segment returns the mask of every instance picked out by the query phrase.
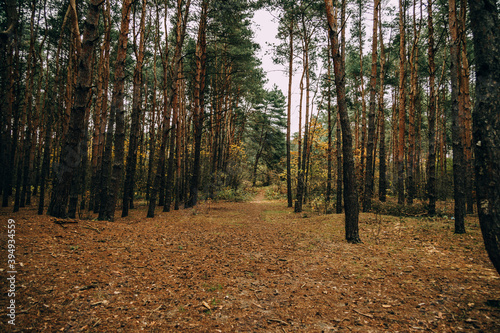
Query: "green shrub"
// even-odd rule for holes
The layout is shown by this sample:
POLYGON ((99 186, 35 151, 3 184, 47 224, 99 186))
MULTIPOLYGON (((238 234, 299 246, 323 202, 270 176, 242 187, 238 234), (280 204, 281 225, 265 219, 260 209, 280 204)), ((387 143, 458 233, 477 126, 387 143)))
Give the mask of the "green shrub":
POLYGON ((215 200, 220 200, 234 202, 242 202, 250 200, 253 196, 253 193, 251 193, 241 189, 236 189, 236 190, 230 187, 224 187, 215 193, 215 200))
POLYGON ((411 205, 401 205, 396 202, 390 201, 385 202, 381 202, 375 199, 372 204, 372 212, 383 215, 400 216, 419 216, 427 214, 427 207, 425 203, 415 203, 411 205))

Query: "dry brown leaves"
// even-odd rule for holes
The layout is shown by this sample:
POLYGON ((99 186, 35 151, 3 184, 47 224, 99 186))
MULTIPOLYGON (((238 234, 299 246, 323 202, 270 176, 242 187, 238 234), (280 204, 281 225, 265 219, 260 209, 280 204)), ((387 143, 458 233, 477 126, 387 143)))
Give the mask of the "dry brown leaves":
MULTIPOLYGON (((254 202, 201 204, 198 208, 158 214, 154 219, 146 219, 144 209, 133 210, 131 216, 114 222, 79 220, 74 223, 55 223, 53 218, 38 215, 30 208, 14 215, 4 207, 0 212, 2 217, 1 266, 3 277, 6 270, 6 227, 8 218, 16 219, 18 267, 16 300, 17 308, 16 326, 7 325, 6 298, 2 297, 0 331, 37 332, 272 332, 491 332, 500 331, 500 311, 491 300, 500 300, 500 278, 487 259, 476 217, 467 218, 467 235, 454 235, 452 221, 445 219, 377 217, 372 214, 360 214, 362 244, 350 245, 343 240, 343 215, 296 215, 282 202, 267 202, 259 199, 254 202)), ((8 285, 4 276, 0 283, 3 296, 8 285)))

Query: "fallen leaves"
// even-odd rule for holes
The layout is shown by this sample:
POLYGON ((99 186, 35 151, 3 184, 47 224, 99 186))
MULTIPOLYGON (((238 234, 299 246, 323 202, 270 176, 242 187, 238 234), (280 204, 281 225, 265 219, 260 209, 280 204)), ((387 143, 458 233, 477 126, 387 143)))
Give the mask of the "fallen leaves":
POLYGON ((421 220, 406 218, 402 221, 388 217, 379 224, 363 223, 374 214, 361 214, 360 226, 364 244, 354 247, 344 241, 343 219, 341 215, 311 215, 307 220, 287 210, 282 202, 236 203, 218 203, 198 206, 196 215, 182 210, 160 215, 153 219, 144 219, 144 210, 131 210, 131 217, 113 222, 81 221, 61 227, 45 216, 37 216, 35 211, 24 213, 30 225, 19 224, 19 232, 23 247, 22 288, 16 301, 19 306, 19 327, 43 327, 47 331, 78 331, 99 326, 98 331, 193 331, 231 332, 236 331, 329 331, 355 328, 359 331, 404 331, 408 330, 455 331, 460 327, 467 331, 500 331, 500 316, 495 299, 500 299, 500 286, 482 246, 480 231, 473 228, 469 236, 458 241, 448 235, 439 217, 426 223, 424 232, 421 220), (380 243, 376 238, 377 232, 384 237, 380 243))

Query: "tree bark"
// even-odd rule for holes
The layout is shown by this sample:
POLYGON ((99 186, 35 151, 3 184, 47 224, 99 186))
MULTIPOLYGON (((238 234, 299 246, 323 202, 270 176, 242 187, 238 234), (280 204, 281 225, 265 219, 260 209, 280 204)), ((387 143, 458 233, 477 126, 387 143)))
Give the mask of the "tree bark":
POLYGON ((374 183, 374 170, 372 166, 374 157, 375 147, 374 141, 375 133, 375 120, 376 98, 377 70, 377 32, 380 0, 374 0, 373 24, 372 43, 372 58, 370 82, 370 96, 368 120, 368 132, 366 160, 365 185, 365 189, 363 195, 363 211, 367 212, 371 210, 371 203, 373 195, 374 183))
MULTIPOLYGON (((131 122, 129 144, 126 167, 126 172, 123 192, 122 207, 122 217, 127 217, 129 208, 133 208, 134 182, 137 165, 137 152, 139 143, 140 125, 140 120, 142 109, 142 93, 141 91, 143 79, 143 75, 142 71, 144 58, 145 36, 145 23, 146 9, 147 1, 143 0, 139 31, 140 39, 138 49, 136 53, 136 65, 134 70, 133 85, 133 96, 131 122)), ((134 43, 136 38, 134 32, 134 43)))
POLYGON ((416 160, 417 142, 416 138, 417 134, 417 109, 418 87, 417 76, 418 72, 418 44, 420 33, 420 29, 417 30, 416 11, 416 0, 413 3, 413 42, 411 48, 409 65, 410 69, 410 89, 409 96, 408 137, 407 173, 407 202, 410 206, 412 204, 416 194, 415 180, 418 166, 416 164, 416 160))
POLYGON ((327 20, 328 18, 329 38, 331 39, 332 53, 338 105, 342 129, 344 166, 344 195, 346 240, 350 243, 360 243, 358 222, 359 224, 359 207, 357 189, 357 183, 355 173, 355 167, 352 143, 352 136, 348 114, 345 92, 345 65, 339 52, 338 33, 338 28, 336 14, 336 10, 334 9, 332 0, 325 0, 327 20))
MULTIPOLYGON (((343 163, 341 141, 342 143, 341 125, 340 114, 338 110, 338 102, 337 105, 337 116, 336 139, 336 146, 337 154, 336 152, 337 162, 337 188, 336 213, 341 215, 343 208, 343 204, 342 206, 343 198, 343 163)), ((346 28, 341 29, 340 52, 341 61, 345 64, 345 42, 346 38, 345 29, 346 28)), ((341 26, 345 28, 346 21, 346 9, 347 7, 346 0, 341 0, 341 26)))
POLYGON ((500 83, 498 79, 500 75, 500 21, 497 3, 493 0, 469 0, 471 24, 473 34, 476 68, 476 94, 475 111, 473 115, 473 134, 475 158, 476 191, 479 219, 486 249, 495 268, 500 274, 500 120, 498 116, 500 112, 500 83))
POLYGON ((403 1, 399 0, 399 30, 400 34, 399 71, 399 84, 398 88, 399 92, 399 115, 398 138, 397 142, 398 146, 397 153, 397 169, 398 177, 397 182, 398 204, 403 205, 405 201, 405 188, 404 184, 405 176, 404 171, 405 143, 406 104, 405 79, 405 67, 406 63, 405 46, 405 29, 403 1))
POLYGON ((379 113, 379 129, 380 135, 379 158, 379 199, 382 203, 386 201, 387 187, 387 167, 386 146, 385 123, 384 100, 384 83, 386 71, 385 64, 386 60, 384 44, 383 41, 382 28, 381 11, 379 11, 379 25, 380 47, 380 72, 379 95, 378 105, 379 113))
POLYGON ((436 215, 436 98, 435 83, 436 69, 434 51, 434 29, 432 11, 432 0, 428 0, 428 4, 427 8, 428 14, 428 51, 429 73, 429 93, 428 116, 428 141, 429 145, 428 150, 427 173, 427 196, 429 201, 428 206, 428 215, 436 215))
MULTIPOLYGON (((169 90, 167 82, 168 72, 169 67, 168 62, 168 55, 169 49, 167 29, 167 14, 165 11, 164 20, 164 29, 166 34, 165 39, 165 48, 163 53, 159 42, 160 30, 157 28, 157 48, 160 53, 164 78, 163 83, 163 103, 162 122, 159 131, 161 134, 161 140, 157 166, 149 201, 147 216, 149 218, 155 217, 154 215, 158 193, 160 193, 158 203, 160 206, 164 206, 165 196, 165 169, 166 149, 168 142, 169 134, 172 129, 170 125, 171 114, 171 110, 169 102, 169 90)), ((158 14, 159 10, 157 10, 157 21, 159 21, 158 14)), ((150 146, 154 146, 152 142, 150 146)))
POLYGON ((180 73, 182 59, 181 54, 182 48, 184 41, 190 4, 190 0, 185 5, 185 12, 183 17, 182 12, 182 1, 178 0, 177 9, 176 45, 171 67, 171 76, 172 80, 170 90, 170 96, 169 100, 172 113, 172 131, 170 141, 168 166, 167 169, 167 178, 166 183, 164 212, 170 211, 170 207, 173 199, 176 194, 174 186, 175 179, 174 174, 174 162, 179 160, 176 150, 181 149, 178 146, 178 136, 180 135, 179 126, 179 110, 180 106, 179 97, 179 88, 181 76, 180 73))
POLYGON ((84 130, 85 114, 91 90, 91 76, 92 56, 97 38, 99 15, 99 6, 101 2, 97 0, 91 0, 89 4, 87 17, 83 34, 82 50, 79 56, 78 65, 77 83, 75 91, 75 102, 71 112, 68 135, 66 137, 63 149, 61 153, 60 164, 56 174, 57 180, 56 185, 53 191, 53 201, 49 214, 55 217, 66 217, 69 194, 71 185, 81 162, 82 156, 85 152, 82 151, 82 139, 84 130))
MULTIPOLYGON (((325 200, 326 202, 326 212, 327 214, 331 213, 330 205, 332 192, 332 167, 333 163, 332 144, 333 125, 332 122, 332 107, 331 74, 331 57, 328 57, 327 70, 327 83, 328 87, 327 89, 328 93, 327 100, 327 160, 327 183, 325 200)), ((331 49, 329 38, 328 40, 328 49, 331 49)))
POLYGON ((470 80, 469 65, 467 47, 467 28, 466 24, 467 0, 460 0, 459 28, 460 46, 459 52, 460 56, 459 88, 460 90, 459 96, 460 100, 459 106, 463 124, 464 124, 463 133, 464 155, 464 160, 466 171, 465 173, 466 177, 465 181, 466 207, 467 214, 473 214, 474 209, 473 186, 474 182, 473 169, 472 138, 472 122, 470 90, 470 80))
POLYGON ((459 48, 458 23, 456 9, 456 4, 455 0, 449 0, 449 24, 451 39, 450 50, 451 66, 450 64, 451 87, 451 98, 452 106, 451 110, 452 120, 453 161, 454 198, 455 204, 454 212, 455 224, 455 233, 465 233, 465 198, 465 173, 463 139, 463 123, 461 122, 459 108, 459 59, 460 61, 459 48))
MULTIPOLYGON (((155 43, 153 59, 154 66, 153 75, 152 107, 149 113, 150 114, 149 125, 149 148, 148 167, 146 185, 146 200, 149 201, 151 197, 151 191, 153 179, 154 162, 155 150, 156 147, 155 142, 155 131, 156 126, 155 122, 157 106, 157 82, 158 84, 156 67, 157 59, 158 42, 159 36, 159 27, 155 34, 155 43)), ((159 25, 159 17, 158 8, 155 9, 157 10, 156 17, 156 24, 159 25)))
POLYGON ((203 130, 204 114, 204 97, 206 82, 206 70, 207 48, 206 36, 207 22, 207 17, 209 0, 204 0, 202 4, 202 9, 198 31, 198 38, 195 55, 196 59, 196 74, 195 79, 194 102, 193 120, 194 132, 194 154, 193 169, 190 187, 190 196, 186 207, 193 207, 197 204, 198 198, 198 192, 201 170, 201 147, 203 130))
POLYGON ((306 26, 304 14, 302 16, 302 21, 304 44, 304 70, 306 81, 306 87, 305 89, 306 93, 304 130, 302 155, 301 162, 298 167, 299 171, 297 182, 297 191, 295 208, 295 212, 302 212, 304 199, 306 190, 306 174, 307 158, 309 146, 309 128, 310 92, 310 77, 309 54, 309 48, 310 38, 308 30, 306 26))
POLYGON ((296 199, 294 208, 294 212, 302 212, 302 207, 301 205, 302 201, 302 189, 299 190, 299 186, 301 189, 303 186, 303 181, 301 181, 303 174, 301 169, 302 163, 302 120, 302 108, 304 85, 305 69, 304 67, 300 83, 300 91, 299 114, 299 121, 298 144, 297 167, 297 188, 296 199))
POLYGON ((111 28, 110 7, 109 0, 107 0, 103 8, 103 18, 104 36, 100 50, 100 57, 98 62, 97 79, 97 94, 93 117, 94 121, 94 129, 92 141, 92 170, 90 194, 91 194, 89 209, 97 213, 100 211, 100 191, 102 187, 102 173, 106 126, 107 112, 108 102, 109 72, 111 28))
MULTIPOLYGON (((358 27, 359 29, 359 59, 360 71, 359 84, 361 103, 361 112, 360 116, 361 128, 361 139, 359 143, 360 163, 357 165, 358 169, 358 178, 359 194, 363 197, 366 173, 368 166, 366 162, 367 146, 367 123, 366 100, 366 95, 364 83, 363 54, 363 17, 363 1, 359 1, 358 13, 359 17, 358 27)), ((355 123, 359 125, 359 122, 355 123)))
POLYGON ((99 220, 106 220, 113 221, 116 207, 119 186, 121 183, 123 174, 124 152, 125 135, 124 98, 125 68, 125 63, 127 50, 129 26, 131 7, 131 0, 123 0, 122 9, 122 17, 118 42, 118 47, 117 56, 115 64, 115 78, 110 109, 110 118, 106 140, 105 158, 107 162, 103 171, 103 192, 99 216, 99 220), (114 158, 111 157, 111 150, 114 142, 114 158), (113 132, 113 118, 115 118, 115 129, 113 132), (111 170, 109 164, 113 163, 111 170))
POLYGON ((293 43, 294 27, 293 12, 291 15, 289 26, 289 53, 288 90, 287 121, 286 147, 287 153, 287 200, 289 208, 293 207, 292 185, 291 172, 291 114, 292 92, 293 70, 293 60, 294 50, 293 43))

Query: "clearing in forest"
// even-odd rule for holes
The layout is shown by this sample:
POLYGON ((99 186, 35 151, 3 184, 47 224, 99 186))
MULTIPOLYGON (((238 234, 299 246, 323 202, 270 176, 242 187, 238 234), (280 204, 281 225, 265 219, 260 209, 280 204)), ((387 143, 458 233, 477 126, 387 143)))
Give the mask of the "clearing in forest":
MULTIPOLYGON (((60 224, 54 218, 36 215, 34 208, 15 214, 5 209, 0 210, 3 222, 10 218, 15 219, 18 268, 16 298, 16 327, 7 324, 5 297, 2 297, 0 331, 37 332, 349 332, 472 332, 494 332, 500 330, 500 279, 487 257, 476 217, 468 217, 466 226, 468 234, 453 235, 453 221, 446 218, 410 218, 360 214, 360 233, 364 244, 352 245, 344 241, 343 215, 296 214, 282 201, 267 201, 261 192, 253 201, 240 203, 220 202, 205 202, 195 208, 158 214, 154 219, 145 219, 145 208, 134 209, 129 217, 110 222, 81 220, 60 224)), ((2 229, 1 257, 6 259, 6 230, 2 229)), ((3 277, 0 286, 4 294, 8 283, 3 277)))

